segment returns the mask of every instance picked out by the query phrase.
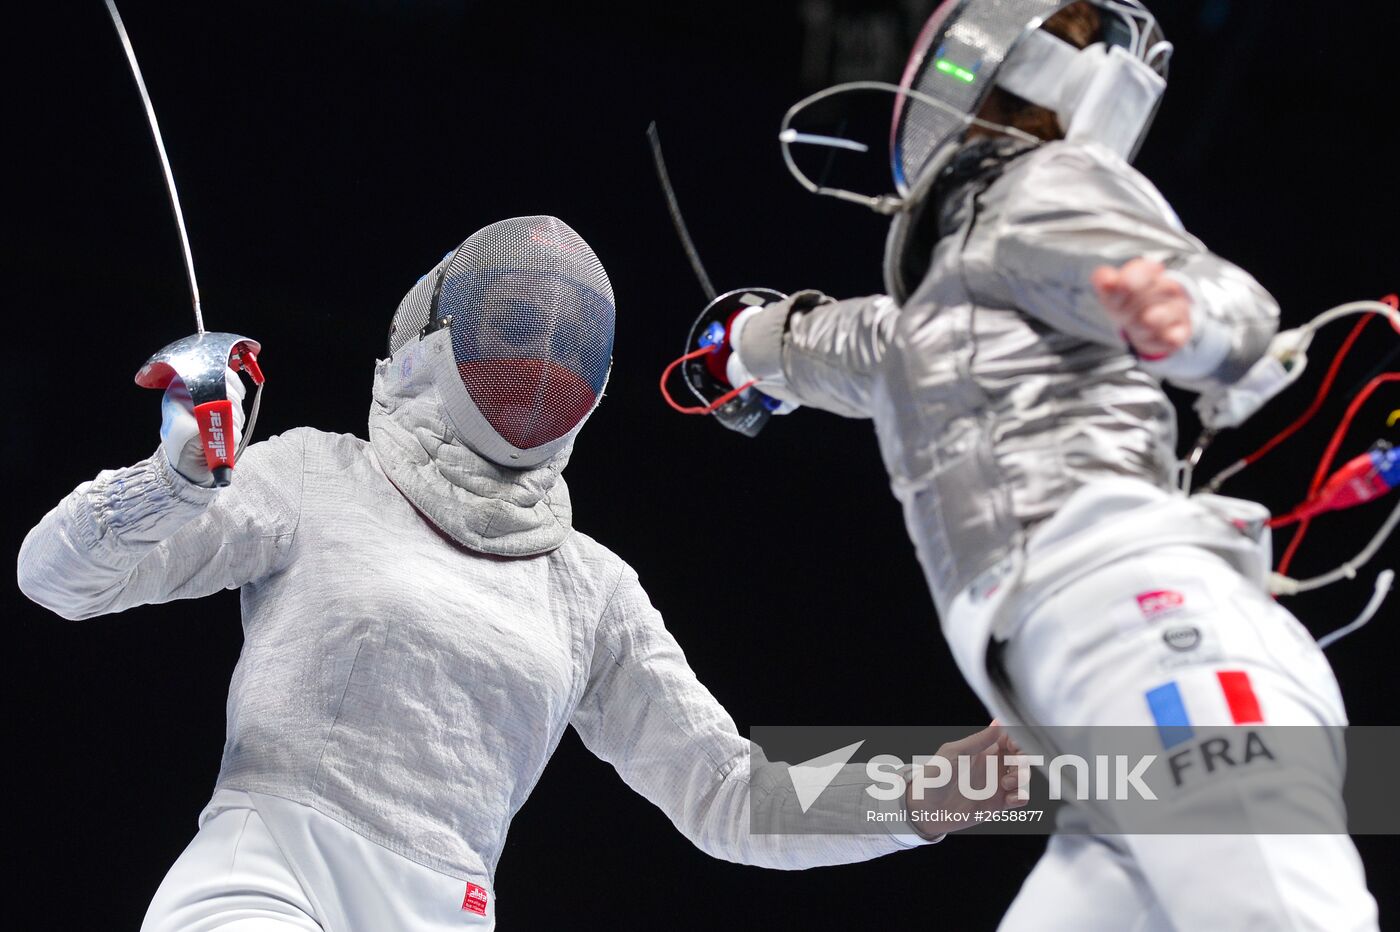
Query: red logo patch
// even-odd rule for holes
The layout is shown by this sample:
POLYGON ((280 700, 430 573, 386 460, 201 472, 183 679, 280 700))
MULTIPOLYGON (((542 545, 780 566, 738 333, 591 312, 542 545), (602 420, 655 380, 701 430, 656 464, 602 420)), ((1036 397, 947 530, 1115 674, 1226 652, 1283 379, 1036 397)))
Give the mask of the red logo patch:
POLYGON ((465 895, 462 906, 462 910, 485 916, 487 909, 487 892, 483 887, 469 882, 466 887, 465 895))
POLYGON ((1140 609, 1145 617, 1150 619, 1167 612, 1178 609, 1184 606, 1185 598, 1183 594, 1174 590, 1160 590, 1137 594, 1136 599, 1140 609))

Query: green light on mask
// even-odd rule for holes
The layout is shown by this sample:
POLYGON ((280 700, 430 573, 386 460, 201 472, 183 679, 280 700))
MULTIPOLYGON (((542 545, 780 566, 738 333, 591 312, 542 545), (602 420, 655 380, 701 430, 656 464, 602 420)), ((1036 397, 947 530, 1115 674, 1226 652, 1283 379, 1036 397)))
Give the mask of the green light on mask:
POLYGON ((956 78, 966 83, 973 83, 976 78, 975 73, 952 62, 945 58, 940 58, 935 63, 935 68, 940 72, 956 78))

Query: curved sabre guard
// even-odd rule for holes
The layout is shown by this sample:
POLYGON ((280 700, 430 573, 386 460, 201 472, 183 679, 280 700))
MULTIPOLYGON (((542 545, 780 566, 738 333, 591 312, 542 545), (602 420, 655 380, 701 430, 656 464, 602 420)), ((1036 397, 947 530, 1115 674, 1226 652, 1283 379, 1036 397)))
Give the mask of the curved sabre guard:
POLYGON ((251 435, 260 396, 255 396, 254 411, 243 442, 236 451, 227 441, 233 422, 233 402, 227 396, 225 368, 246 372, 260 391, 265 379, 256 359, 262 347, 258 341, 237 334, 216 332, 200 332, 173 342, 151 356, 135 377, 136 385, 164 391, 177 376, 189 391, 200 430, 206 462, 213 474, 216 488, 230 485, 232 469, 251 435))

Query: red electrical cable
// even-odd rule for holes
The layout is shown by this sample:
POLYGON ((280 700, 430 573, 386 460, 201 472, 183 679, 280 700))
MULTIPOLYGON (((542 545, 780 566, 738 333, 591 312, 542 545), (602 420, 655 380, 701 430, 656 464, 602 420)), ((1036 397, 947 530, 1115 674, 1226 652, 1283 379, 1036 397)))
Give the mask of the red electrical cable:
POLYGON ((1299 523, 1297 529, 1280 559, 1276 572, 1282 576, 1286 576, 1290 565, 1302 539, 1310 526, 1311 518, 1306 518, 1299 523))
MULTIPOLYGON (((1222 478, 1228 478, 1261 459, 1307 424, 1319 411, 1331 389, 1342 364, 1363 330, 1371 320, 1372 314, 1366 313, 1355 325, 1334 357, 1314 398, 1307 409, 1290 424, 1260 447, 1222 471, 1216 483, 1222 478)), ((1400 295, 1392 294, 1383 297, 1380 301, 1400 311, 1400 295)), ((1386 314, 1388 321, 1396 331, 1400 333, 1400 324, 1386 314)))
POLYGON ((1382 374, 1371 380, 1358 394, 1348 407, 1319 463, 1309 490, 1310 496, 1321 487, 1342 440, 1350 424, 1359 409, 1379 385, 1389 382, 1400 381, 1400 372, 1391 372, 1382 374))
MULTIPOLYGON (((1368 314, 1354 326, 1331 364, 1313 401, 1305 412, 1282 431, 1236 464, 1241 469, 1256 462, 1302 427, 1317 413, 1331 388, 1342 362, 1371 318, 1368 314)), ((1361 401, 1382 381, 1391 381, 1385 375, 1367 385, 1353 402, 1343 420, 1339 425, 1324 457, 1320 463, 1308 493, 1309 500, 1319 487, 1337 447, 1361 401)), ((1303 506, 1299 506, 1292 511, 1269 522, 1271 529, 1298 523, 1298 527, 1279 561, 1277 573, 1285 575, 1311 523, 1311 517, 1300 518, 1299 513, 1303 506)), ((1400 295, 1390 294, 1380 300, 1394 309, 1400 310, 1400 295)), ((1393 328, 1400 333, 1400 327, 1393 318, 1387 317, 1393 328)))
POLYGON ((667 404, 679 413, 691 415, 705 415, 710 414, 739 395, 744 391, 756 384, 756 380, 752 380, 722 395, 710 404, 702 406, 683 407, 674 400, 667 387, 667 382, 676 368, 685 362, 708 354, 716 350, 718 346, 706 346, 690 352, 677 359, 667 366, 660 379, 660 391, 667 404))
MULTIPOLYGON (((1308 499, 1312 498, 1322 485, 1344 437, 1358 411, 1379 385, 1390 382, 1400 382, 1400 371, 1380 375, 1370 381, 1351 402, 1336 429, 1318 465, 1308 491, 1308 499)), ((1298 522, 1298 528, 1278 564, 1277 573, 1285 575, 1311 522, 1311 518, 1305 518, 1298 522)), ((1288 515, 1270 522, 1270 526, 1282 526, 1290 523, 1297 509, 1288 515)))
POLYGON ((1373 315, 1365 314, 1354 326, 1334 358, 1311 404, 1298 418, 1256 450, 1246 456, 1240 461, 1243 466, 1251 465, 1282 443, 1304 426, 1318 413, 1331 389, 1343 362, 1363 330, 1372 320, 1373 315))

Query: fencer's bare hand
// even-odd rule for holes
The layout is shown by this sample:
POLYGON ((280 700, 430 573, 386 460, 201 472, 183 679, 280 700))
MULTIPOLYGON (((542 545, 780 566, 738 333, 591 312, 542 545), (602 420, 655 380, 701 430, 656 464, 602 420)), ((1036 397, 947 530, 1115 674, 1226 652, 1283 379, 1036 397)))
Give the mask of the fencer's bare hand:
POLYGON ((994 720, 988 727, 964 738, 942 745, 930 763, 916 766, 906 789, 905 804, 916 830, 928 839, 977 824, 976 814, 1026 806, 1028 799, 1021 799, 1020 768, 1006 762, 1006 758, 1022 753, 1002 725, 994 720), (977 795, 983 795, 988 788, 988 777, 997 782, 986 799, 974 799, 964 795, 959 788, 965 783, 977 795), (940 773, 950 777, 944 785, 936 787, 921 786, 918 777, 921 768, 929 782, 939 782, 940 773), (962 818, 949 817, 956 813, 964 814, 962 818), (923 817, 913 817, 917 811, 922 811, 923 817))
POLYGON ((1091 280, 1100 301, 1108 315, 1122 330, 1130 345, 1144 359, 1157 359, 1170 355, 1185 346, 1191 338, 1191 299, 1185 288, 1169 275, 1161 262, 1139 258, 1130 261, 1120 268, 1101 266, 1092 273, 1091 280))

